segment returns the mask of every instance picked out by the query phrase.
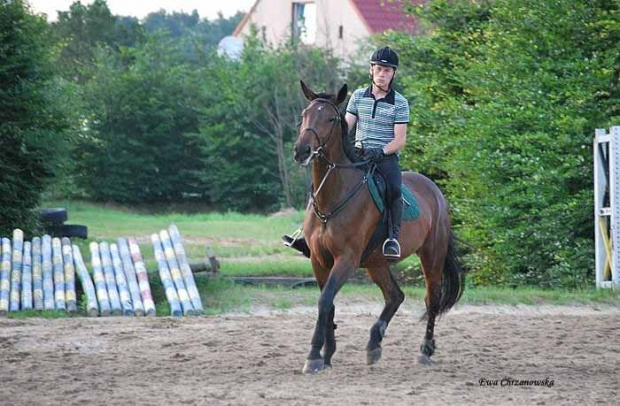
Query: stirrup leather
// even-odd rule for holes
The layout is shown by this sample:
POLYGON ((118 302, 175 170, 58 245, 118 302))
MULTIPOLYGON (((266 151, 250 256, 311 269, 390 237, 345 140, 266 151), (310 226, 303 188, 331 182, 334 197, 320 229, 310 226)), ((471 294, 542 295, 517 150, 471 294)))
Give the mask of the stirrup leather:
POLYGON ((387 238, 383 244, 382 248, 382 252, 385 257, 394 258, 400 258, 401 254, 401 248, 399 243, 397 239, 391 238, 387 238), (387 244, 392 242, 395 243, 397 249, 397 253, 388 253, 386 252, 386 248, 387 244))
POLYGON ((299 239, 303 231, 301 227, 298 229, 291 235, 290 239, 291 240, 287 242, 286 240, 284 243, 284 245, 288 247, 292 247, 295 242, 299 239))

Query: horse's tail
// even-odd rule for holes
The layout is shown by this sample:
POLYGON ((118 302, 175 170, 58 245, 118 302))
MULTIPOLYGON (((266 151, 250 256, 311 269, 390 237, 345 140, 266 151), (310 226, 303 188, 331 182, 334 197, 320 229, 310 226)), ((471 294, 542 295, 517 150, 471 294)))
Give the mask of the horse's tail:
POLYGON ((442 273, 439 307, 438 312, 440 314, 446 313, 458 302, 465 288, 465 272, 459 258, 460 257, 456 243, 456 239, 453 233, 451 232, 449 240, 448 248, 442 273))

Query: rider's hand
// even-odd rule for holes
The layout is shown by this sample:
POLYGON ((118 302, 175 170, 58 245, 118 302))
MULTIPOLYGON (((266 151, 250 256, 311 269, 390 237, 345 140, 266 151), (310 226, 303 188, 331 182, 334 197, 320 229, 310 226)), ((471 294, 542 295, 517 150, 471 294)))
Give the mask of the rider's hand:
POLYGON ((382 148, 366 148, 368 149, 364 149, 364 152, 363 157, 368 160, 377 160, 382 158, 385 156, 382 148))

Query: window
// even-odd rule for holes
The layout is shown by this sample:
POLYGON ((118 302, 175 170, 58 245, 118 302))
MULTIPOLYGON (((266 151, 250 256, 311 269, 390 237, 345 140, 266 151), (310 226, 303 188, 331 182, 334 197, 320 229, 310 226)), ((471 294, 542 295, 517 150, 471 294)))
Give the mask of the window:
POLYGON ((339 39, 343 39, 343 27, 341 24, 339 27, 339 39))
POLYGON ((317 8, 315 2, 307 2, 303 3, 292 3, 292 34, 294 40, 299 40, 306 44, 314 44, 316 39, 317 22, 317 8))

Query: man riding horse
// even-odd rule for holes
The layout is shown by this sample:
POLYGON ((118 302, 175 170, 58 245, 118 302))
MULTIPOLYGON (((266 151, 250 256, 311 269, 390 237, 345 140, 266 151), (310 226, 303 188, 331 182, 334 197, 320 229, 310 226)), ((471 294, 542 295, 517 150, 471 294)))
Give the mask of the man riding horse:
MULTIPOLYGON (((407 99, 392 88, 399 61, 397 53, 389 47, 383 47, 373 53, 370 60, 370 73, 371 83, 369 87, 356 90, 351 97, 347 106, 345 118, 349 129, 356 127, 355 144, 364 159, 374 162, 386 181, 386 201, 389 212, 389 234, 382 247, 383 255, 389 259, 398 259, 401 255, 401 248, 398 241, 403 213, 403 203, 401 191, 402 175, 398 162, 400 152, 406 144, 407 125, 409 121, 409 107, 407 99)), ((310 251, 304 237, 292 237, 284 235, 283 239, 286 245, 291 246, 309 257, 310 251)))

